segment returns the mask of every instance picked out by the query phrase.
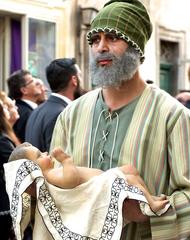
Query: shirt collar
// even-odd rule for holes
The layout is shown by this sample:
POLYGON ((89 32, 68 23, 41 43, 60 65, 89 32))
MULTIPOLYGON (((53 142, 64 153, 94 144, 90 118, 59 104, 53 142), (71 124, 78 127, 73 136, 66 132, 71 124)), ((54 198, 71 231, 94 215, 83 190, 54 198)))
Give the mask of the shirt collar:
POLYGON ((68 104, 72 102, 70 99, 65 96, 62 95, 57 93, 51 93, 51 95, 55 96, 62 99, 68 104))
POLYGON ((34 102, 27 99, 23 99, 21 100, 25 102, 32 107, 34 109, 38 107, 38 105, 34 102))

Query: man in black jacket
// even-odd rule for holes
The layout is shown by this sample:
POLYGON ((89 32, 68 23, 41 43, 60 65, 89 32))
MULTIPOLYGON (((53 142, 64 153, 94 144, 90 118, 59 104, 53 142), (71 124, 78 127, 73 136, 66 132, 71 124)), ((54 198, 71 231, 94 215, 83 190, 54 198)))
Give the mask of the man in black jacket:
POLYGON ((43 152, 49 151, 49 147, 55 123, 60 111, 61 113, 68 103, 75 99, 75 97, 80 89, 80 84, 81 72, 74 58, 62 58, 60 59, 55 59, 47 66, 46 71, 46 75, 49 85, 51 89, 52 93, 46 102, 42 104, 37 108, 33 111, 27 123, 26 129, 25 140, 35 146, 43 152))
POLYGON ((14 130, 17 136, 21 142, 25 142, 25 129, 27 121, 32 111, 37 107, 37 103, 36 102, 38 97, 41 93, 41 89, 40 88, 36 83, 35 79, 34 79, 29 71, 21 69, 13 73, 7 80, 9 92, 9 97, 16 100, 16 104, 18 108, 18 112, 20 116, 20 117, 16 122, 13 127, 14 130))

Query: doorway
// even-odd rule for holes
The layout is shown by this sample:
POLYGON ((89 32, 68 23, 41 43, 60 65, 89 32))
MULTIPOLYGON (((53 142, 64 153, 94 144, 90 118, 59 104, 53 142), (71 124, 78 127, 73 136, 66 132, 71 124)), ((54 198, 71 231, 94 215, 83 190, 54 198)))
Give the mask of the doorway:
POLYGON ((0 15, 0 90, 4 90, 4 92, 7 88, 6 80, 9 75, 13 72, 21 68, 22 60, 22 54, 21 50, 22 46, 21 37, 21 19, 16 16, 11 15, 7 12, 1 12, 0 15))
POLYGON ((178 42, 174 42, 162 40, 160 42, 160 88, 161 88, 166 91, 173 96, 174 96, 177 94, 178 88, 178 69, 179 49, 179 44, 178 42))

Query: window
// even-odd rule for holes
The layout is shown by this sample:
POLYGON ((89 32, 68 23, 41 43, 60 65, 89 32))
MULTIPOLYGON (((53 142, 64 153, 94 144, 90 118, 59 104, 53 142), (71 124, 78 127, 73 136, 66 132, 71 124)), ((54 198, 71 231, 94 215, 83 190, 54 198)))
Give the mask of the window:
POLYGON ((36 76, 40 78, 48 85, 47 82, 45 74, 45 69, 48 64, 55 58, 55 23, 48 22, 35 19, 29 19, 29 50, 28 63, 28 67, 32 75, 36 76))

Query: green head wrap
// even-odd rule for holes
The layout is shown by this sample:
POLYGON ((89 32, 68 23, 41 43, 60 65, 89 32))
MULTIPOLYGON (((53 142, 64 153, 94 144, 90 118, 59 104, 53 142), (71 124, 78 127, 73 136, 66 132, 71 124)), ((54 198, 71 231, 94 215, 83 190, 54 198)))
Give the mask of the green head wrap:
POLYGON ((99 11, 99 12, 93 20, 91 24, 91 29, 89 33, 88 31, 87 38, 90 45, 92 44, 91 40, 92 34, 99 32, 114 32, 119 38, 123 39, 128 43, 132 45, 139 52, 141 57, 141 61, 145 60, 144 59, 144 51, 145 45, 149 39, 151 35, 152 31, 152 27, 149 16, 145 7, 140 1, 136 0, 112 0, 104 5, 103 9, 99 11))

